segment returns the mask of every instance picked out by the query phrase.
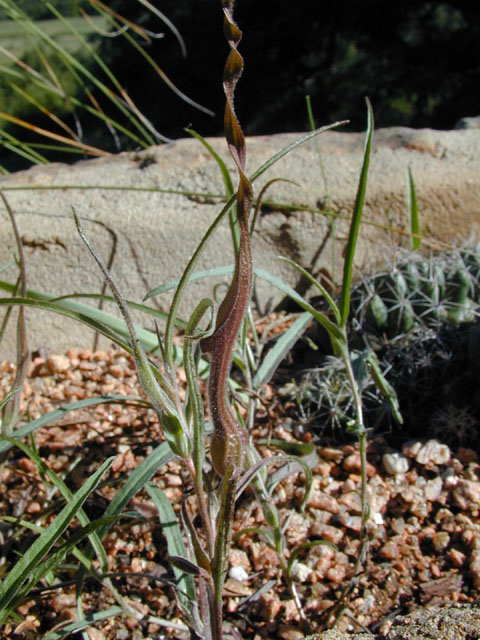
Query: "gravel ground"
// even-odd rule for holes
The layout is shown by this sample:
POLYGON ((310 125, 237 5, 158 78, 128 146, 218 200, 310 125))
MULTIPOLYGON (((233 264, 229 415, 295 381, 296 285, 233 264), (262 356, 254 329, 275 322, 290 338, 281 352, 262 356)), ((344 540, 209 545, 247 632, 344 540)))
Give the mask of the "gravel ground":
MULTIPOLYGON (((393 640, 410 639, 392 619, 422 607, 472 603, 480 596, 480 467, 476 450, 463 448, 453 451, 439 440, 409 440, 393 451, 385 437, 376 437, 370 442, 368 456, 369 527, 369 558, 355 578, 336 632, 370 632, 393 640)), ((318 443, 312 491, 304 513, 298 509, 305 490, 301 472, 282 481, 272 496, 285 522, 286 548, 292 550, 308 541, 324 539, 336 545, 337 551, 323 544, 302 550, 294 572, 298 594, 314 633, 331 623, 331 613, 345 586, 351 583, 353 569, 360 547, 359 454, 355 444, 331 441, 318 443)), ((125 478, 162 439, 161 430, 152 411, 136 406, 106 404, 68 414, 35 432, 35 445, 48 466, 62 475, 74 491, 108 455, 116 456, 105 485, 98 489, 85 506, 90 518, 99 517, 125 478)), ((171 586, 164 539, 155 509, 146 492, 133 499, 128 507, 140 512, 146 520, 121 520, 104 539, 113 581, 129 603, 139 612, 139 619, 119 617, 100 622, 90 634, 91 640, 184 638, 171 586)), ((226 620, 239 629, 244 639, 278 638, 284 640, 299 640, 304 637, 295 603, 284 582, 276 554, 261 535, 250 531, 265 526, 262 512, 252 493, 245 492, 238 505, 234 531, 250 530, 239 535, 230 554, 230 567, 225 586, 226 620)), ((66 355, 37 353, 32 361, 21 405, 32 419, 68 402, 106 394, 140 395, 132 360, 121 351, 70 351, 66 355)), ((61 502, 33 463, 18 449, 11 451, 2 471, 0 514, 19 517, 42 526, 51 521, 61 502)), ((44 583, 19 610, 24 622, 6 626, 3 637, 34 638, 75 618, 74 574, 68 564, 51 585, 44 583)), ((288 408, 279 403, 274 387, 267 387, 254 438, 294 440, 295 425, 288 408)), ((154 480, 176 506, 188 486, 178 462, 172 461, 156 473, 154 480)), ((1 565, 2 576, 34 538, 26 529, 20 537, 13 535, 15 528, 4 523, 0 530, 3 546, 1 565)), ((91 579, 85 583, 84 607, 87 612, 98 611, 114 604, 110 593, 91 579)), ((6 361, 0 364, 0 398, 10 388, 15 367, 6 361)), ((471 635, 443 636, 438 633, 415 638, 478 640, 471 635)), ((264 456, 279 454, 272 446, 258 445, 264 456)), ((312 434, 304 433, 303 441, 312 442, 312 434)))
POLYGON ((480 636, 480 607, 473 605, 454 605, 440 608, 436 607, 429 609, 420 609, 407 616, 398 616, 394 621, 392 627, 386 637, 382 635, 362 634, 351 635, 333 630, 311 636, 306 640, 385 640, 434 640, 477 640, 480 636))

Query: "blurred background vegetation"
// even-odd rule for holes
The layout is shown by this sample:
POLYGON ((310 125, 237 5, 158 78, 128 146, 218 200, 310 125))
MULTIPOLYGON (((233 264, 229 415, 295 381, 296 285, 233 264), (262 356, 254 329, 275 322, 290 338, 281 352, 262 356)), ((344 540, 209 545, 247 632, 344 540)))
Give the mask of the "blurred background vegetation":
MULTIPOLYGON (((452 129, 459 117, 480 115, 480 1, 449 0, 444 2, 365 0, 340 0, 314 3, 309 0, 237 0, 234 17, 245 34, 240 48, 245 60, 245 79, 241 79, 236 98, 237 112, 247 134, 257 135, 308 129, 304 96, 311 95, 317 125, 348 118, 350 131, 364 128, 364 96, 368 95, 374 107, 376 126, 402 126, 452 129)), ((105 4, 116 13, 151 32, 163 32, 164 36, 145 40, 131 30, 131 34, 182 92, 214 113, 214 117, 191 106, 162 83, 156 70, 123 38, 102 37, 95 29, 115 31, 115 24, 93 10, 93 0, 52 0, 51 4, 65 16, 76 17, 97 52, 146 117, 165 138, 184 137, 184 127, 191 126, 203 135, 222 135, 223 94, 220 82, 227 49, 221 27, 220 0, 151 0, 152 4, 174 23, 184 40, 188 54, 184 57, 176 35, 148 9, 148 1, 111 0, 105 4), (95 28, 81 16, 82 10, 96 17, 95 28)), ((10 86, 0 73, 0 110, 43 127, 47 118, 10 86)), ((19 26, 10 20, 0 22, 0 43, 35 68, 40 53, 16 30, 19 26)), ((115 152, 114 139, 98 120, 84 113, 81 121, 85 141, 115 152)), ((25 78, 22 89, 69 122, 69 104, 59 96, 40 97, 38 88, 25 78)), ((16 0, 17 7, 44 26, 54 17, 46 0, 16 0)), ((58 65, 62 83, 72 91, 76 90, 68 67, 58 65)), ((89 54, 72 41, 68 46, 86 66, 90 65, 89 54)), ((18 127, 2 119, 0 127, 16 135, 18 127)), ((121 148, 135 148, 135 143, 120 135, 121 148)), ((81 89, 95 92, 86 79, 81 89)), ((7 66, 12 61, 1 55, 0 64, 7 66)), ((0 19, 7 17, 1 8, 6 0, 0 0, 0 19)), ((49 54, 49 63, 55 68, 55 55, 49 54)), ((100 105, 107 112, 105 100, 100 105)))

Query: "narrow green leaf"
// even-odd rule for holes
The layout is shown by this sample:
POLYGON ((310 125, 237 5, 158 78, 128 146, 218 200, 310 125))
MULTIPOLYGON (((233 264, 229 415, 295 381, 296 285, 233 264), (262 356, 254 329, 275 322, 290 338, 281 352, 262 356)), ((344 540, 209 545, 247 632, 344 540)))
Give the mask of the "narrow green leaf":
MULTIPOLYGON (((133 470, 122 487, 117 493, 111 501, 104 512, 104 516, 116 515, 121 513, 123 509, 134 496, 142 489, 153 476, 158 469, 173 458, 173 454, 167 442, 164 442, 156 447, 152 453, 147 456, 137 468, 133 470)), ((98 531, 100 538, 103 538, 109 529, 111 525, 105 525, 98 531)))
POLYGON ((334 314, 337 324, 340 324, 340 313, 338 308, 335 302, 323 285, 306 270, 302 266, 290 259, 285 257, 279 256, 280 259, 285 261, 293 266, 317 288, 318 288, 322 295, 324 297, 334 314))
MULTIPOLYGON (((205 571, 207 575, 211 575, 211 567, 210 558, 207 554, 203 546, 203 542, 201 541, 198 528, 194 525, 186 504, 186 500, 183 500, 181 506, 181 517, 185 528, 185 532, 190 536, 189 541, 193 550, 193 554, 198 566, 205 571)), ((214 494, 212 489, 207 481, 209 488, 211 498, 214 494)), ((212 513, 212 507, 210 513, 212 513)))
POLYGON ((236 542, 242 535, 256 534, 264 537, 270 542, 269 530, 258 527, 248 527, 236 532, 232 537, 233 542, 236 542))
MULTIPOLYGON (((159 468, 173 458, 173 454, 167 442, 163 442, 151 453, 144 459, 140 465, 133 470, 122 487, 116 494, 107 507, 104 513, 104 517, 120 514, 129 501, 140 491, 144 488, 146 484, 153 476, 159 468)), ((97 532, 101 540, 104 537, 110 528, 111 524, 104 524, 97 532)), ((79 570, 77 577, 77 592, 84 578, 84 570, 79 570)), ((89 553, 91 556, 93 550, 91 549, 89 553)))
POLYGON ((289 441, 273 438, 275 439, 260 439, 257 443, 266 445, 267 444, 278 448, 285 452, 294 456, 309 456, 316 451, 316 446, 314 443, 296 442, 289 441))
MULTIPOLYGON (((9 606, 16 606, 40 580, 45 579, 49 573, 62 563, 66 555, 71 551, 75 551, 75 556, 78 557, 78 550, 75 546, 87 537, 91 538, 102 525, 106 524, 110 524, 122 517, 137 517, 137 514, 122 513, 120 516, 111 516, 107 518, 103 518, 90 522, 62 543, 60 547, 54 551, 50 552, 44 560, 35 568, 29 573, 27 582, 16 593, 14 601, 9 606)), ((81 553, 84 567, 90 564, 87 558, 81 553)))
POLYGON ((186 127, 185 131, 200 141, 214 159, 216 162, 220 170, 224 184, 227 198, 229 198, 236 193, 233 184, 229 171, 224 161, 221 157, 206 140, 206 139, 192 129, 186 127))
MULTIPOLYGON (((59 303, 67 300, 72 301, 80 298, 84 298, 106 302, 114 303, 115 301, 114 297, 109 295, 92 293, 76 293, 74 294, 69 294, 54 298, 50 301, 59 303)), ((152 316, 163 321, 167 319, 167 313, 146 305, 129 300, 126 300, 127 304, 129 308, 152 316)), ((182 329, 186 327, 186 322, 178 317, 177 322, 177 326, 182 329)), ((107 314, 107 319, 108 317, 110 314, 107 314)))
POLYGON ((348 119, 343 121, 338 121, 329 125, 324 126, 317 129, 304 135, 292 143, 287 145, 269 159, 262 165, 251 175, 250 180, 252 182, 254 181, 264 173, 274 164, 297 147, 309 140, 324 132, 349 123, 348 119))
POLYGON ((407 170, 408 192, 409 217, 410 229, 410 239, 412 250, 417 251, 420 247, 421 243, 420 228, 418 203, 415 185, 413 175, 409 165, 407 170))
MULTIPOLYGON (((227 200, 233 196, 235 192, 230 174, 226 165, 222 158, 216 153, 211 145, 201 136, 191 129, 186 129, 189 133, 197 138, 205 147, 217 163, 221 173, 225 188, 225 194, 227 200)), ((236 209, 236 203, 234 203, 228 213, 233 246, 234 250, 234 255, 237 256, 240 243, 240 233, 238 225, 236 209)))
POLYGON ((332 338, 340 342, 345 342, 345 337, 341 329, 338 327, 321 312, 317 310, 301 296, 291 287, 285 283, 279 278, 260 268, 255 268, 254 271, 256 275, 266 280, 275 286, 281 291, 287 295, 302 308, 313 316, 328 332, 332 338))
MULTIPOLYGON (((0 516, 0 520, 4 522, 8 522, 31 531, 40 535, 44 532, 44 528, 31 522, 11 516, 0 516)), ((72 555, 82 564, 84 569, 92 574, 95 574, 95 569, 90 558, 89 558, 81 551, 77 548, 73 547, 72 551, 72 555)), ((24 586, 17 592, 15 599, 10 605, 10 608, 15 607, 22 596, 26 592, 24 586)), ((62 537, 56 542, 63 542, 62 537)))
POLYGON ((283 182, 291 184, 299 187, 300 185, 296 182, 292 180, 280 177, 276 177, 266 182, 260 191, 257 198, 253 215, 250 227, 250 235, 253 235, 253 233, 260 215, 261 208, 264 203, 264 198, 265 194, 272 185, 278 182, 283 182))
MULTIPOLYGON (((81 323, 100 333, 129 352, 131 352, 131 347, 126 339, 128 333, 125 326, 120 319, 113 316, 107 319, 108 314, 100 310, 83 305, 84 309, 81 311, 73 310, 68 302, 61 301, 57 303, 36 299, 11 297, 13 298, 0 298, 0 306, 22 305, 45 310, 63 315, 81 323), (104 314, 105 324, 97 319, 104 314), (114 328, 116 325, 119 329, 114 328)), ((157 346, 157 340, 155 334, 143 329, 139 329, 139 339, 147 351, 152 352, 157 346)), ((5 288, 2 284, 0 282, 0 288, 5 288)))
MULTIPOLYGON (((199 280, 201 280, 209 277, 224 276, 231 275, 234 270, 234 265, 228 265, 205 270, 204 270, 191 274, 186 284, 187 285, 199 280)), ((179 285, 181 279, 175 279, 158 286, 148 292, 144 298, 146 300, 154 296, 158 295, 175 288, 179 285)))
POLYGON ((313 479, 312 469, 319 460, 315 451, 307 456, 288 455, 282 456, 285 462, 285 464, 268 477, 267 490, 270 494, 279 482, 285 478, 293 474, 303 470, 305 477, 305 490, 303 498, 300 505, 300 510, 303 511, 310 495, 313 479))
POLYGON ((403 418, 401 414, 399 400, 396 392, 394 388, 387 380, 383 374, 377 355, 373 350, 369 349, 368 352, 367 361, 372 378, 377 388, 389 404, 394 418, 399 425, 403 424, 403 418))
POLYGON ((1 266, 0 269, 0 274, 4 271, 9 269, 9 268, 17 266, 15 262, 11 262, 1 266))
POLYGON ((306 481, 306 488, 304 497, 301 504, 301 511, 304 508, 309 496, 313 479, 311 468, 317 463, 312 460, 308 460, 310 456, 316 455, 316 451, 304 457, 289 455, 273 456, 261 459, 249 468, 240 479, 238 484, 236 496, 237 500, 256 475, 260 472, 262 468, 274 464, 282 463, 283 467, 274 472, 268 479, 269 481, 268 490, 272 491, 275 485, 282 479, 301 470, 305 471, 306 481))
POLYGON ((27 550, 24 555, 11 570, 1 586, 0 593, 0 624, 4 623, 9 614, 9 605, 29 575, 43 559, 67 528, 88 496, 94 491, 101 478, 113 462, 114 456, 105 461, 93 475, 87 479, 80 489, 74 495, 51 524, 27 550))
POLYGON ((118 606, 113 606, 108 609, 91 614, 87 614, 84 619, 80 620, 81 621, 71 623, 63 627, 61 630, 53 632, 43 636, 42 640, 61 640, 75 633, 86 629, 97 622, 123 614, 124 610, 118 606))
MULTIPOLYGON (((168 554, 175 557, 182 558, 189 562, 188 555, 177 518, 170 502, 163 491, 158 487, 152 483, 147 483, 146 488, 158 511, 159 517, 167 542, 168 554)), ((191 610, 191 603, 196 600, 195 585, 191 573, 186 571, 186 567, 180 568, 178 563, 173 565, 174 572, 177 579, 177 583, 180 589, 178 593, 180 601, 187 610, 191 610), (181 593, 185 592, 187 598, 181 593)))
MULTIPOLYGON (((141 399, 130 396, 125 396, 113 394, 108 396, 102 396, 82 400, 66 405, 47 413, 16 430, 13 435, 14 440, 19 440, 40 428, 62 418, 69 412, 92 406, 109 403, 112 404, 131 404, 144 407, 149 405, 141 399)), ((11 448, 12 444, 0 436, 0 454, 11 448)))
POLYGON ((222 482, 220 496, 220 506, 217 518, 217 528, 214 546, 214 553, 211 565, 214 584, 214 598, 216 606, 221 606, 223 588, 227 567, 229 550, 231 541, 237 484, 237 478, 233 477, 234 465, 230 464, 226 470, 222 482))
POLYGON ((192 314, 187 326, 184 347, 183 360, 188 391, 188 407, 191 413, 193 425, 192 457, 195 469, 195 480, 197 495, 203 492, 203 466, 205 454, 205 421, 203 400, 199 386, 198 366, 195 357, 195 347, 198 339, 212 335, 215 329, 216 311, 214 301, 204 298, 198 304, 192 314), (199 332, 197 328, 204 315, 210 309, 210 324, 206 331, 199 332))
POLYGON ((0 400, 0 410, 2 409, 12 396, 21 391, 21 390, 20 386, 19 388, 15 388, 8 391, 6 395, 0 400))
POLYGON ((370 102, 367 97, 367 128, 365 145, 363 162, 359 181, 346 250, 344 265, 342 289, 340 305, 341 326, 343 329, 346 325, 349 313, 353 267, 353 263, 358 236, 359 229, 365 198, 373 132, 373 112, 370 102))
POLYGON ((263 359, 254 376, 252 385, 254 389, 258 389, 268 382, 280 363, 292 348, 311 321, 311 313, 302 313, 295 321, 281 336, 263 359))

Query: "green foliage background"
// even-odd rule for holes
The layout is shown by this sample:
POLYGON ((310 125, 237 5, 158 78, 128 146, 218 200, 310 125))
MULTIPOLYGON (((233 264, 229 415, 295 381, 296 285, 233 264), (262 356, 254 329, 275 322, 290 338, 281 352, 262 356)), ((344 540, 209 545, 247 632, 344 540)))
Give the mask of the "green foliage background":
MULTIPOLYGON (((51 14, 49 10, 41 0, 17 0, 19 8, 26 12, 31 18, 38 20, 51 18, 51 14)), ((65 16, 73 16, 78 15, 81 8, 86 9, 90 6, 87 0, 50 0, 51 4, 61 12, 65 16)))
MULTIPOLYGON (((245 79, 241 80, 236 101, 236 109, 247 135, 257 135, 308 129, 304 96, 310 95, 318 125, 349 118, 351 131, 364 128, 364 97, 368 96, 372 103, 377 127, 402 126, 451 129, 460 117, 479 115, 478 85, 480 78, 480 3, 455 0, 440 2, 406 0, 397 4, 380 0, 340 0, 328 3, 305 0, 238 0, 236 4, 237 21, 245 35, 240 45, 245 61, 245 79)), ((140 42, 177 87, 192 99, 215 112, 214 118, 185 103, 164 84, 151 66, 122 38, 103 38, 98 46, 102 58, 136 102, 138 107, 163 135, 173 138, 184 136, 184 128, 190 126, 205 135, 222 135, 224 99, 220 81, 227 49, 222 33, 217 0, 164 0, 153 2, 178 28, 186 43, 187 57, 183 57, 177 39, 168 28, 139 2, 128 0, 110 0, 108 7, 163 37, 140 42)), ((0 99, 10 114, 26 119, 39 126, 52 126, 34 108, 17 96, 0 80, 0 99)), ((115 151, 114 141, 99 121, 82 114, 83 141, 115 151)), ((80 8, 93 12, 88 0, 54 0, 53 4, 66 15, 86 24, 79 15, 80 8)), ((37 20, 52 17, 42 0, 18 0, 18 5, 37 20)), ((75 128, 73 118, 68 119, 68 107, 58 100, 44 104, 75 128)), ((34 67, 37 54, 32 50, 26 50, 23 57, 34 67)), ((63 83, 69 88, 68 68, 58 70, 63 83)), ((108 111, 109 105, 100 98, 100 105, 108 111)), ((124 148, 131 148, 133 143, 122 140, 124 148)), ((1 123, 11 131, 17 131, 12 125, 1 123)), ((29 134, 23 130, 17 135, 28 138, 29 134)), ((91 88, 84 84, 78 92, 91 88)))
MULTIPOLYGON (((403 125, 417 127, 452 128, 459 117, 479 114, 478 85, 480 78, 480 4, 458 0, 446 2, 363 0, 339 0, 330 3, 301 0, 290 2, 275 0, 238 0, 236 7, 237 20, 245 35, 241 44, 247 79, 240 84, 237 99, 237 110, 247 132, 253 134, 306 130, 305 94, 310 94, 318 122, 325 123, 350 117, 353 129, 360 130, 364 125, 364 96, 368 95, 372 101, 377 126, 403 125)), ((216 3, 209 0, 163 0, 161 8, 176 24, 186 41, 189 57, 184 61, 171 34, 152 44, 150 52, 190 96, 221 114, 223 97, 219 85, 226 48, 218 28, 219 19, 216 3)), ((178 127, 190 123, 204 134, 221 134, 221 118, 209 119, 177 104, 174 123, 171 118, 173 97, 158 94, 158 87, 130 60, 123 59, 114 42, 107 42, 104 54, 117 72, 144 94, 144 105, 152 118, 155 112, 171 135, 178 131, 178 127)), ((111 5, 124 14, 136 9, 130 18, 146 18, 129 0, 112 0, 111 5)))

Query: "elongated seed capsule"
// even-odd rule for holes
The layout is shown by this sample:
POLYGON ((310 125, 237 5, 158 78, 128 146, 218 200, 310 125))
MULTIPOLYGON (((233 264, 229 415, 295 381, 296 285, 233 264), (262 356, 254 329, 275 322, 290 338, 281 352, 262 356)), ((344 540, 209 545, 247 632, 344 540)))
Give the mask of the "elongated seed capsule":
POLYGON ((230 152, 236 164, 239 177, 239 185, 237 193, 237 216, 240 234, 240 241, 233 278, 225 298, 219 308, 215 330, 212 335, 199 341, 203 353, 210 353, 209 402, 214 428, 211 443, 211 458, 214 469, 222 477, 227 475, 227 470, 233 466, 233 474, 239 473, 243 468, 248 436, 233 412, 229 400, 229 376, 235 343, 249 303, 252 283, 252 265, 249 226, 248 222, 253 196, 252 186, 245 173, 246 151, 245 137, 234 112, 234 89, 243 69, 243 59, 237 48, 243 34, 232 19, 233 0, 223 0, 224 20, 224 32, 230 46, 230 51, 224 69, 224 78, 223 85, 226 98, 224 121, 226 137, 230 152))

